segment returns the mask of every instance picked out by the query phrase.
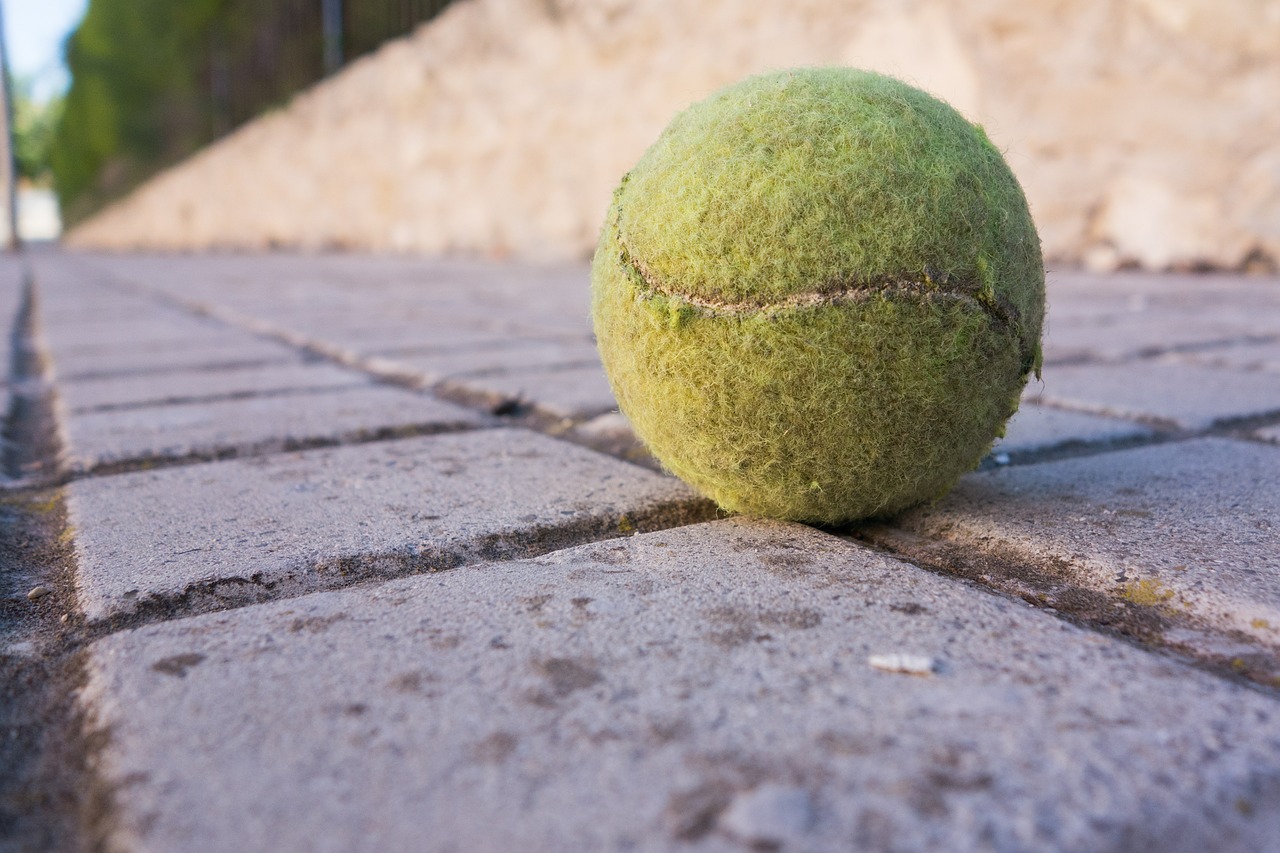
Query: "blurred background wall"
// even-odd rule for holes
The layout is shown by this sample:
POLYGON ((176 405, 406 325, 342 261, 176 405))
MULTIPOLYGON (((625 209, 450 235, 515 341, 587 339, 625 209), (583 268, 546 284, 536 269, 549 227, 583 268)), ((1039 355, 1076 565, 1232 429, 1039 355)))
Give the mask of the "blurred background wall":
MULTIPOLYGON (((287 34, 266 45, 248 9, 289 10, 290 3, 116 0, 113 5, 179 7, 189 19, 162 34, 95 29, 94 14, 114 0, 95 0, 67 52, 74 76, 53 162, 73 245, 93 248, 326 247, 562 259, 589 255, 613 187, 678 109, 752 72, 793 65, 850 64, 890 72, 945 98, 987 130, 1024 184, 1050 262, 1108 269, 1122 266, 1272 270, 1280 267, 1280 0, 968 0, 463 0, 413 9, 425 24, 291 99, 287 93, 324 75, 323 24, 318 0, 298 4, 295 40, 310 69, 291 79, 277 67, 294 47, 287 34), (133 115, 150 115, 150 149, 131 157, 93 157, 101 134, 133 132, 116 117, 93 113, 135 97, 133 115), (113 93, 93 93, 93 63, 133 43, 148 45, 137 79, 113 93), (169 57, 187 58, 179 87, 169 57), (232 133, 186 157, 188 152, 234 126, 232 133)), ((363 42, 345 35, 354 54, 386 38, 387 29, 363 42)), ((376 0, 348 1, 344 11, 371 9, 376 0)), ((142 13, 128 26, 147 27, 142 13)))

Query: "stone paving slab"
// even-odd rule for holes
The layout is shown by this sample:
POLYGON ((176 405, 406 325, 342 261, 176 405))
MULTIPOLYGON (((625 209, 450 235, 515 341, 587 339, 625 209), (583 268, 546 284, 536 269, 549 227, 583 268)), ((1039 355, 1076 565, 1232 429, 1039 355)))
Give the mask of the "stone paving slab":
POLYGON ((598 364, 585 367, 526 369, 490 375, 460 378, 453 383, 472 392, 524 401, 555 417, 577 419, 590 417, 615 409, 617 405, 602 366, 598 364))
MULTIPOLYGON (((94 264, 142 287, 181 299, 221 307, 289 327, 295 331, 326 340, 349 331, 354 316, 377 321, 375 325, 395 335, 413 328, 459 326, 509 335, 589 334, 589 267, 585 264, 545 266, 395 257, 278 255, 267 257, 180 258, 92 256, 94 264), (269 279, 273 286, 265 292, 258 283, 269 279)), ((377 338, 359 342, 375 348, 377 338)))
POLYGON ((104 740, 96 762, 115 803, 107 846, 132 850, 764 850, 1263 850, 1280 836, 1280 710, 1272 698, 1057 620, 1017 602, 918 569, 805 527, 732 520, 592 544, 529 561, 479 566, 118 632, 91 646, 82 701, 104 740), (873 668, 870 658, 897 654, 926 656, 930 675, 914 676, 873 668))
POLYGON ((486 348, 472 348, 461 346, 430 352, 391 354, 390 360, 420 374, 429 381, 438 381, 443 379, 524 372, 530 370, 562 370, 568 368, 581 368, 598 369, 599 357, 594 341, 588 339, 536 340, 526 339, 512 342, 505 346, 486 348))
POLYGON ((1126 418, 1145 419, 1194 430, 1237 419, 1280 412, 1280 374, 1226 370, 1186 364, 1171 360, 1161 360, 1112 365, 1053 366, 1045 369, 1042 388, 1032 387, 1029 392, 1030 399, 1041 404, 1126 418))
POLYGON ((123 348, 146 348, 162 346, 211 344, 215 345, 248 338, 243 331, 228 329, 225 325, 172 311, 152 310, 140 316, 70 323, 42 322, 46 344, 56 353, 88 351, 92 352, 117 350, 123 348))
POLYGON ((1046 324, 1043 346, 1046 364, 1051 366, 1059 362, 1087 358, 1109 361, 1124 361, 1173 350, 1188 349, 1209 351, 1277 333, 1269 313, 1251 318, 1239 316, 1234 310, 1225 316, 1211 308, 1192 313, 1185 310, 1166 309, 1159 311, 1144 311, 1131 314, 1105 315, 1060 322, 1051 316, 1046 324))
MULTIPOLYGON (((1065 587, 1063 608, 1073 589, 1086 588, 1123 602, 1148 606, 1181 627, 1203 627, 1215 634, 1244 638, 1267 649, 1273 671, 1280 646, 1280 448, 1223 439, 1197 439, 1038 465, 1016 466, 967 476, 940 504, 904 515, 897 524, 917 534, 959 544, 975 554, 986 552, 1018 556, 1028 568, 1047 565, 1065 587)), ((1212 657, 1221 638, 1184 636, 1185 644, 1212 657)))
POLYGON ((82 351, 63 349, 54 353, 53 365, 56 376, 63 380, 79 380, 139 374, 151 374, 198 369, 224 369, 278 365, 302 361, 303 357, 296 349, 276 342, 250 336, 232 336, 215 342, 181 343, 145 348, 125 346, 103 350, 82 351))
POLYGON ((1226 345, 1243 338, 1277 335, 1274 319, 1280 311, 1280 281, 1273 277, 1247 278, 1235 275, 1121 273, 1102 275, 1055 271, 1048 276, 1048 312, 1044 347, 1048 363, 1081 358, 1124 360, 1149 352, 1194 345, 1226 345))
POLYGON ((67 468, 73 472, 86 472, 105 466, 149 460, 211 457, 334 442, 417 431, 436 431, 479 425, 483 419, 474 412, 424 395, 386 386, 370 386, 291 395, 200 402, 136 409, 61 414, 67 468))
POLYGON ((76 530, 80 602, 89 621, 98 622, 182 600, 187 610, 348 583, 363 576, 398 575, 509 555, 522 556, 590 538, 707 517, 711 509, 676 480, 525 430, 493 429, 84 479, 68 486, 70 522, 76 530))
POLYGON ((87 381, 64 381, 59 386, 59 395, 67 411, 77 413, 95 409, 114 409, 252 395, 369 385, 369 379, 364 374, 330 365, 296 363, 183 372, 171 372, 154 375, 126 375, 87 381))
POLYGON ((1181 360, 1213 367, 1245 371, 1258 370, 1280 372, 1280 340, 1273 342, 1247 343, 1217 348, 1186 352, 1179 355, 1181 360))
POLYGON ((1210 312, 1225 320, 1237 319, 1244 323, 1254 322, 1262 315, 1280 310, 1280 276, 1243 276, 1232 273, 1176 273, 1122 272, 1102 274, 1067 270, 1052 270, 1046 275, 1052 322, 1147 312, 1180 312, 1190 316, 1210 312))
MULTIPOLYGON (((1118 444, 1149 437, 1154 433, 1148 427, 1129 421, 1059 410, 1024 403, 1007 424, 1005 436, 996 440, 992 450, 992 456, 1033 453, 1071 445, 1118 444)), ((1034 396, 1039 393, 1034 383, 1027 393, 1034 396)))

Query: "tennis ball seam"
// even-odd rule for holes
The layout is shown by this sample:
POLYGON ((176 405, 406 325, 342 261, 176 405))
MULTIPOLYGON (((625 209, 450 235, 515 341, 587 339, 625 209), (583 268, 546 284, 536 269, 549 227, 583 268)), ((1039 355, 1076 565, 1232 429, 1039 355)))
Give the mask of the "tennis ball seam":
POLYGON ((745 317, 754 315, 767 316, 789 311, 863 302, 875 297, 907 296, 940 299, 974 306, 985 314, 999 327, 1014 334, 1018 341, 1024 374, 1039 368, 1039 347, 1027 341, 1019 313, 1014 305, 984 290, 976 281, 970 282, 925 267, 923 281, 906 276, 886 275, 863 281, 842 281, 838 279, 807 293, 791 294, 783 299, 770 302, 749 300, 734 302, 715 300, 679 292, 660 284, 644 264, 632 255, 621 236, 621 211, 619 206, 613 229, 620 262, 637 288, 640 298, 648 301, 658 297, 676 301, 704 317, 745 317))

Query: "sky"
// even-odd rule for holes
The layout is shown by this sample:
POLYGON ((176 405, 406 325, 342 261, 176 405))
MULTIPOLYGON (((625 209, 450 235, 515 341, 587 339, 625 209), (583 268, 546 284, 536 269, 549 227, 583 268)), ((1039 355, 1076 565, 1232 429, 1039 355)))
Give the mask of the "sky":
POLYGON ((62 58, 62 43, 83 17, 88 0, 0 0, 3 7, 4 32, 10 70, 15 76, 34 78, 34 99, 41 102, 63 91, 70 82, 62 58))

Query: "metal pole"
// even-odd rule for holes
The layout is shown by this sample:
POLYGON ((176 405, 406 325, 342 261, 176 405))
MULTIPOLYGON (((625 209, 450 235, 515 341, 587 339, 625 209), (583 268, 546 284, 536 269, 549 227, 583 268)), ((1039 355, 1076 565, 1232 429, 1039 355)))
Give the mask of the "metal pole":
POLYGON ((331 74, 340 69, 343 64, 343 5, 342 0, 321 0, 321 7, 323 42, 323 60, 326 74, 331 74))
POLYGON ((7 216, 7 222, 3 237, 6 250, 20 249, 20 237, 18 231, 16 193, 16 174, 13 138, 13 112, 12 89, 7 57, 3 6, 0 2, 0 98, 3 108, 0 113, 0 181, 3 185, 4 199, 7 216))

